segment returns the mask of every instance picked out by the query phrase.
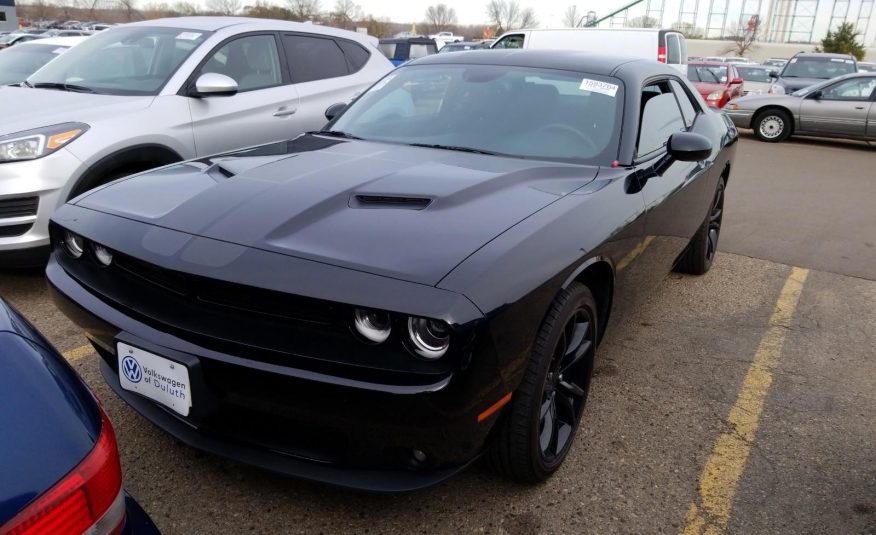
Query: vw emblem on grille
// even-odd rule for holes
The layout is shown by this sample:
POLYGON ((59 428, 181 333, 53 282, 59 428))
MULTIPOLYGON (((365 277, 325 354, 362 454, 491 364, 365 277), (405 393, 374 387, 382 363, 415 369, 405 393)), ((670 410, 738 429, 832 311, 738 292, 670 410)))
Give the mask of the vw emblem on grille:
POLYGON ((139 383, 142 379, 142 370, 137 360, 131 356, 127 356, 122 360, 123 373, 128 380, 133 383, 139 383))

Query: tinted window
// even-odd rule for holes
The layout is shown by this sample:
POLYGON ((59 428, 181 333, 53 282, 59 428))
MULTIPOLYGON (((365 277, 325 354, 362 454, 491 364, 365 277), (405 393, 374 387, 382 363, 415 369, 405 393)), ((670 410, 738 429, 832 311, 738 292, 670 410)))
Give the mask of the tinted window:
POLYGON ((684 90, 681 83, 675 80, 670 81, 673 91, 677 97, 686 125, 690 126, 693 122, 697 113, 697 106, 692 101, 690 96, 687 91, 684 90))
POLYGON ((685 123, 675 96, 670 90, 669 82, 660 82, 644 87, 642 93, 642 110, 637 155, 642 156, 650 154, 663 148, 672 134, 685 129, 685 123))
POLYGON ((213 53, 201 69, 201 73, 217 73, 225 75, 236 81, 241 92, 277 86, 282 83, 281 68, 275 38, 271 35, 259 35, 239 38, 227 43, 213 53))
POLYGON ((524 42, 524 34, 515 34, 504 37, 500 40, 494 44, 492 48, 503 49, 518 49, 523 48, 524 42))
POLYGON ((617 157, 621 110, 624 99, 622 82, 611 77, 528 67, 477 65, 470 66, 446 64, 402 67, 376 84, 347 110, 332 127, 368 140, 404 144, 418 143, 461 147, 526 158, 581 162, 609 163, 617 157))
POLYGON ((681 61, 681 54, 679 42, 677 34, 670 34, 672 33, 666 35, 667 47, 667 64, 679 64, 681 61))
POLYGON ((855 62, 851 59, 818 57, 796 57, 789 60, 780 76, 785 77, 812 78, 830 79, 842 75, 856 72, 855 62))
POLYGON ((762 68, 738 66, 737 70, 744 81, 761 82, 769 83, 773 79, 769 76, 770 70, 762 68))
POLYGON ((337 42, 346 57, 350 67, 350 72, 356 72, 363 68, 367 63, 370 57, 369 51, 357 44, 349 41, 339 40, 337 42))
POLYGON ((840 100, 863 101, 869 100, 876 85, 876 78, 855 78, 837 83, 822 90, 822 100, 840 100))
POLYGON ((300 83, 349 75, 347 61, 341 49, 333 39, 312 36, 294 35, 283 35, 283 41, 293 83, 300 83))

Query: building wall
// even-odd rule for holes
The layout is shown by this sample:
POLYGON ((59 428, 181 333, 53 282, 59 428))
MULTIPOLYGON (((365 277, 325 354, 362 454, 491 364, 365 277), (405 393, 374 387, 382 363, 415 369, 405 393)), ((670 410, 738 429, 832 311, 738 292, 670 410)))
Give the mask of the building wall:
POLYGON ((10 31, 18 28, 18 21, 16 13, 14 0, 0 0, 0 30, 4 31, 8 30, 10 31))
MULTIPOLYGON (((768 58, 788 58, 798 52, 813 52, 816 45, 812 44, 791 44, 759 42, 747 53, 747 57, 755 61, 761 61, 768 58)), ((735 54, 724 52, 734 44, 730 41, 714 40, 692 40, 687 40, 688 48, 688 54, 694 56, 730 56, 735 54)), ((876 62, 876 48, 867 48, 865 61, 876 62)))

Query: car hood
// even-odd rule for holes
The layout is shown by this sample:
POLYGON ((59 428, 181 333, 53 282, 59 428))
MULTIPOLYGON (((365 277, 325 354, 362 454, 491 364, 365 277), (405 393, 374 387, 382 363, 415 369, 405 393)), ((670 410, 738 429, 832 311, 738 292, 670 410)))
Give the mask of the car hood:
POLYGON ((723 84, 706 82, 694 82, 694 86, 702 96, 706 96, 711 93, 715 91, 719 91, 728 89, 728 86, 723 84))
POLYGON ((230 155, 179 164, 118 181, 72 201, 80 206, 191 234, 432 286, 465 258, 521 220, 595 179, 599 168, 363 141, 346 141, 306 135, 296 139, 230 155))
POLYGON ((824 82, 826 79, 816 78, 808 78, 782 77, 777 83, 785 88, 786 93, 791 93, 798 90, 815 84, 824 82))
POLYGON ((0 90, 0 135, 4 135, 67 122, 82 122, 87 123, 105 117, 116 117, 120 114, 148 107, 154 98, 150 96, 120 96, 80 93, 57 90, 2 86, 0 90))

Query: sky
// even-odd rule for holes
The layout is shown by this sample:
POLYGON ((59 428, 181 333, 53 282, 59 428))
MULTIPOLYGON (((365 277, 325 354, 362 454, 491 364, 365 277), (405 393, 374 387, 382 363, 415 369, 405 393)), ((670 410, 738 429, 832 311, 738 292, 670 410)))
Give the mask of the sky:
MULTIPOLYGON (((442 1, 455 10, 461 24, 483 24, 487 23, 486 8, 487 0, 356 0, 365 13, 388 18, 395 22, 412 21, 422 21, 428 6, 442 1)), ((577 2, 573 0, 518 0, 519 6, 533 8, 541 27, 562 27, 564 11, 571 5, 576 5, 582 13, 592 10, 599 15, 605 15, 626 4, 630 0, 620 0, 577 2)), ((678 19, 681 1, 685 1, 686 11, 692 11, 692 6, 698 2, 700 7, 697 26, 708 27, 708 10, 712 0, 645 0, 630 10, 630 17, 644 15, 649 1, 653 15, 662 2, 664 9, 664 26, 669 26, 678 19)), ((800 0, 799 4, 803 9, 798 12, 816 16, 798 18, 796 29, 806 28, 814 24, 814 39, 820 39, 826 33, 834 4, 834 0, 800 0)), ((725 0, 728 6, 727 25, 737 22, 743 10, 747 13, 757 13, 759 5, 762 18, 766 16, 770 0, 725 0)), ((849 20, 856 21, 859 7, 864 0, 836 0, 838 6, 848 5, 849 20)), ((873 46, 876 39, 876 13, 873 13, 866 41, 867 46, 873 46)), ((327 11, 334 4, 334 0, 322 0, 322 8, 327 11)), ((714 18, 710 26, 719 27, 721 20, 714 18)), ((714 0, 716 7, 724 4, 719 0, 714 0)), ((799 31, 797 35, 806 35, 808 31, 799 31)))

